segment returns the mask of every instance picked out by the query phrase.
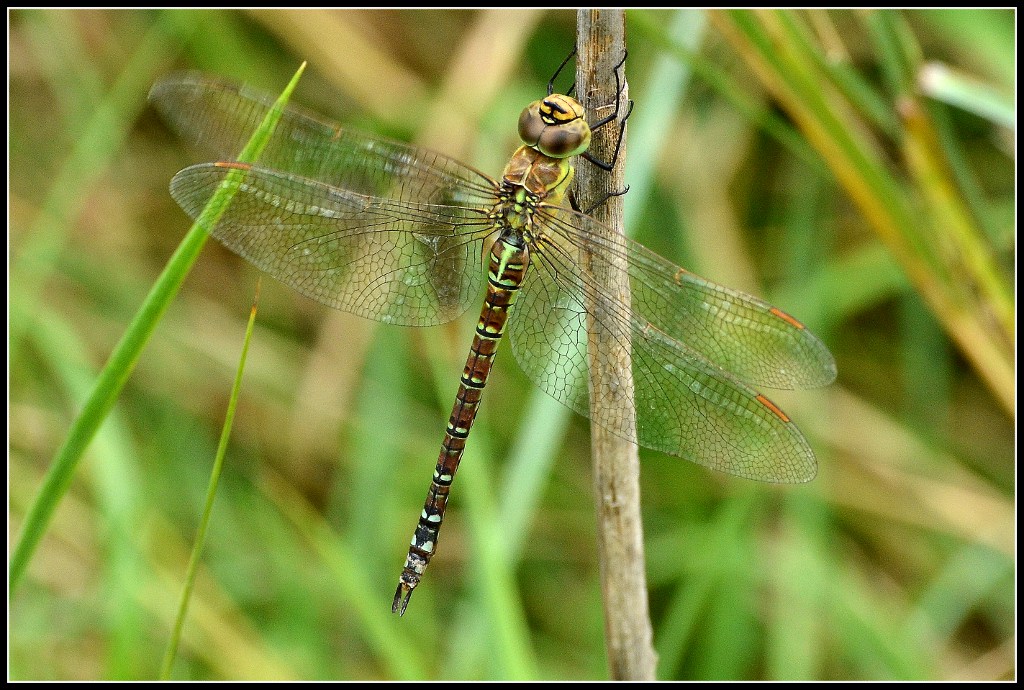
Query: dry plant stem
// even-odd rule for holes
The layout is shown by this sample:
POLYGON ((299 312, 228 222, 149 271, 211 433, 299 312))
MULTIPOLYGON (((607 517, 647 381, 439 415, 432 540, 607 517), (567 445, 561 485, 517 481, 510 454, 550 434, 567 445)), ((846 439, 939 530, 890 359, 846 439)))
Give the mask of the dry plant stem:
MULTIPOLYGON (((607 653, 611 678, 621 680, 654 680, 656 664, 648 609, 640 502, 638 447, 596 425, 591 426, 599 561, 603 595, 607 653)), ((608 116, 620 98, 619 117, 628 112, 623 66, 618 67, 622 90, 617 94, 616 68, 625 54, 623 11, 579 10, 577 24, 577 96, 592 121, 608 116)), ((632 412, 633 387, 629 332, 610 332, 596 327, 594 318, 588 322, 591 410, 605 405, 632 412)), ((581 159, 577 166, 576 191, 579 207, 586 210, 612 193, 624 190, 624 141, 611 174, 581 159)), ((614 121, 596 130, 590 152, 597 158, 610 163, 619 135, 619 126, 614 121)), ((628 277, 624 263, 594 276, 628 305, 630 301, 628 277)), ((599 205, 591 215, 621 233, 623 224, 622 199, 616 196, 599 205)), ((608 308, 597 295, 588 306, 595 314, 608 308)), ((582 256, 584 270, 594 270, 587 256, 582 256)))

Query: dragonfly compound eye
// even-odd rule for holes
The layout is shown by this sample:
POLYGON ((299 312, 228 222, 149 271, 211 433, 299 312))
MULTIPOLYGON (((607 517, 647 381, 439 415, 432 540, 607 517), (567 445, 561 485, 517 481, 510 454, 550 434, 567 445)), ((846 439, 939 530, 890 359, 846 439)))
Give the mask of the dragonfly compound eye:
POLYGON ((521 114, 518 127, 521 139, 528 145, 553 158, 565 158, 583 153, 589 146, 591 138, 590 129, 585 120, 582 106, 575 100, 567 96, 556 94, 532 103, 521 114))

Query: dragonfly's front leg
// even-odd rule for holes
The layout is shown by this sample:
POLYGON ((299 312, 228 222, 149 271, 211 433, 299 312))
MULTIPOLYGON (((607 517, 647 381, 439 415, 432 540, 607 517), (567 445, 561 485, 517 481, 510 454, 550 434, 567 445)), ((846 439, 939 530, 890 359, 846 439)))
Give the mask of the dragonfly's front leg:
POLYGON ((469 356, 466 363, 425 504, 411 542, 407 557, 393 601, 392 611, 403 615, 413 590, 418 584, 435 550, 451 485, 461 459, 508 316, 524 277, 528 262, 528 252, 520 236, 500 237, 491 248, 487 293, 469 356))

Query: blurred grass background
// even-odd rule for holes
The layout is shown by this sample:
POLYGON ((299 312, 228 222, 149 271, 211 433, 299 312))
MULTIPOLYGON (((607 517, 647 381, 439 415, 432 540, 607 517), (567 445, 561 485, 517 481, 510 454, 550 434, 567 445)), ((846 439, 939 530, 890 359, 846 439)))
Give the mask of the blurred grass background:
MULTIPOLYGON (((833 349, 840 379, 822 391, 768 392, 798 423, 819 455, 819 476, 807 486, 777 488, 711 473, 676 458, 642 451, 642 485, 652 612, 661 678, 1000 679, 1015 677, 1015 67, 1012 11, 732 13, 646 12, 628 15, 630 96, 638 103, 629 127, 627 218, 631 235, 678 263, 721 283, 762 295, 808 324, 833 349)), ((605 678, 586 422, 536 391, 503 348, 457 480, 441 546, 404 619, 390 614, 391 597, 432 470, 476 314, 435 330, 388 327, 326 309, 268 280, 226 467, 174 677, 198 679, 605 678)), ((184 12, 14 11, 10 13, 9 538, 11 542, 92 381, 189 223, 166 192, 171 175, 193 161, 145 103, 151 82, 174 68, 201 69, 278 93, 303 59, 311 63, 293 100, 352 126, 422 143, 495 175, 516 145, 514 122, 574 42, 573 12, 423 11, 184 12)), ((156 675, 170 629, 251 301, 257 271, 213 242, 209 243, 82 464, 9 607, 11 679, 151 678, 156 675)))

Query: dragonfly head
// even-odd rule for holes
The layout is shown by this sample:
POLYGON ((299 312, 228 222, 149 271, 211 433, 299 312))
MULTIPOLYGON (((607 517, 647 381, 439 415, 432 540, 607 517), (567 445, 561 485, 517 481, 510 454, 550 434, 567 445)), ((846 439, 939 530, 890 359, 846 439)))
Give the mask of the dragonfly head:
POLYGON ((518 129, 521 139, 529 146, 552 158, 565 158, 584 153, 589 146, 591 139, 591 130, 586 121, 582 105, 571 97, 559 94, 552 94, 543 99, 535 101, 524 109, 519 119, 518 129))

